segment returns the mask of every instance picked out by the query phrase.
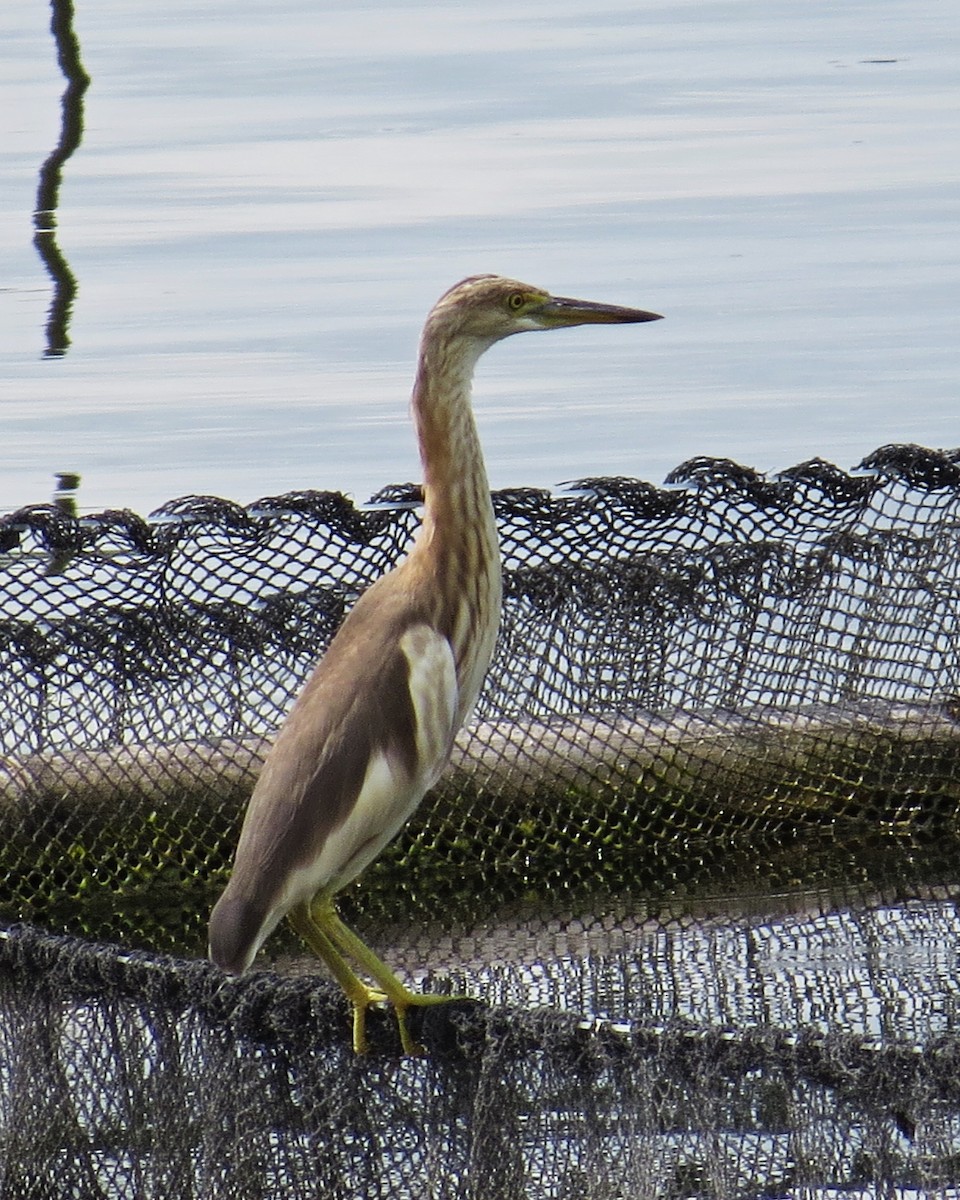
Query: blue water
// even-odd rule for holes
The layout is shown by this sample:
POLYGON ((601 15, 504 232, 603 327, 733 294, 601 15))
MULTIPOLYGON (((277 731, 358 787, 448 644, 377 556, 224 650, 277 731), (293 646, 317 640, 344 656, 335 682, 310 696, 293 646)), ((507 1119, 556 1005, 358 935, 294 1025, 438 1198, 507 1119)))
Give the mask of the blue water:
POLYGON ((333 4, 307 0, 213 0, 201 9, 176 1, 153 9, 79 0, 76 27, 90 84, 82 145, 64 167, 57 238, 77 283, 66 355, 44 357, 51 282, 32 244, 38 172, 59 137, 62 81, 44 4, 4 0, 0 20, 0 507, 48 500, 55 470, 81 472, 81 506, 150 508, 183 492, 214 492, 243 502, 290 488, 333 487, 363 499, 385 483, 420 478, 406 407, 420 322, 435 297, 462 274, 499 270, 562 293, 653 308, 668 318, 652 326, 579 330, 509 340, 482 360, 475 396, 493 485, 549 485, 590 474, 629 474, 655 480, 694 454, 725 455, 770 472, 817 454, 848 467, 884 441, 957 446, 960 132, 960 18, 936 0, 806 5, 690 2, 333 4))

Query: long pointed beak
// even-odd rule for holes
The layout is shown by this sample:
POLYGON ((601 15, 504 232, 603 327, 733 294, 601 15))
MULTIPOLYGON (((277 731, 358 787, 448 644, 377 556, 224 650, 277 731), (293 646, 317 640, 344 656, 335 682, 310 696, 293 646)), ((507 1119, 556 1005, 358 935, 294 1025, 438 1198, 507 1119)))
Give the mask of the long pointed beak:
POLYGON ((644 310, 561 297, 549 297, 537 314, 543 321, 545 327, 560 327, 587 324, 610 324, 647 322, 662 319, 662 315, 644 310))

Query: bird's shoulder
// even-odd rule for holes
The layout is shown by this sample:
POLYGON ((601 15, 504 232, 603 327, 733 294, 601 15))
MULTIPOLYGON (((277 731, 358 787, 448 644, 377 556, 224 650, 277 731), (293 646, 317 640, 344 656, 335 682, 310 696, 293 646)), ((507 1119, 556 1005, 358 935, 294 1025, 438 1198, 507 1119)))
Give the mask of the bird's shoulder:
POLYGON ((450 746, 457 703, 456 665, 448 638, 434 627, 429 609, 412 590, 387 586, 390 576, 369 588, 354 606, 298 696, 264 764, 263 785, 293 797, 324 784, 333 785, 335 776, 350 791, 376 755, 385 756, 413 777, 424 759, 438 757, 450 746))
POLYGON ((401 568, 380 579, 362 594, 347 615, 331 643, 315 667, 296 703, 327 710, 332 716, 343 708, 381 704, 402 681, 401 677, 409 672, 412 660, 423 656, 444 659, 449 651, 449 641, 439 629, 430 599, 414 576, 401 568))

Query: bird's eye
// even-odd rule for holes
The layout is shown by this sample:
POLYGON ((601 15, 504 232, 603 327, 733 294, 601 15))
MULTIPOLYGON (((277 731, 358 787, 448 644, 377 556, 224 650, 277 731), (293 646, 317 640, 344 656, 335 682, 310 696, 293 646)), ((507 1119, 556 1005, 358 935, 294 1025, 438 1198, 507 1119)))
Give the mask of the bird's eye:
POLYGON ((512 311, 516 312, 523 308, 526 303, 526 299, 523 293, 517 292, 513 292, 508 298, 507 302, 508 306, 512 311))

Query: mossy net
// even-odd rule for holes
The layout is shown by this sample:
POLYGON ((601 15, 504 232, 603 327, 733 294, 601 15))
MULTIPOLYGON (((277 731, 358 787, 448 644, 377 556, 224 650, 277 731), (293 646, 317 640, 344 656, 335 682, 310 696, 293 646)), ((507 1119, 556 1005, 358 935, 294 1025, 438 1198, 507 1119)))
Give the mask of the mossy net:
POLYGON ((394 844, 343 899, 343 913, 390 961, 430 988, 467 993, 482 1002, 427 1010, 421 1035, 431 1057, 398 1061, 391 1022, 373 1019, 374 1053, 354 1061, 342 999, 278 934, 261 972, 232 984, 201 959, 207 915, 225 877, 245 802, 270 733, 354 598, 404 553, 418 521, 416 488, 389 488, 362 510, 333 493, 296 493, 247 506, 193 496, 165 506, 148 523, 125 511, 78 518, 52 507, 27 508, 0 520, 0 669, 6 701, 0 781, 2 874, 0 960, 0 1196, 475 1196, 480 1197, 811 1196, 864 1187, 898 1196, 951 1187, 960 1174, 957 867, 960 724, 956 623, 960 600, 960 453, 885 446, 851 476, 817 460, 768 479, 724 460, 692 460, 662 490, 631 480, 586 480, 557 495, 527 490, 496 494, 505 569, 504 625, 486 688, 447 774, 394 844))

